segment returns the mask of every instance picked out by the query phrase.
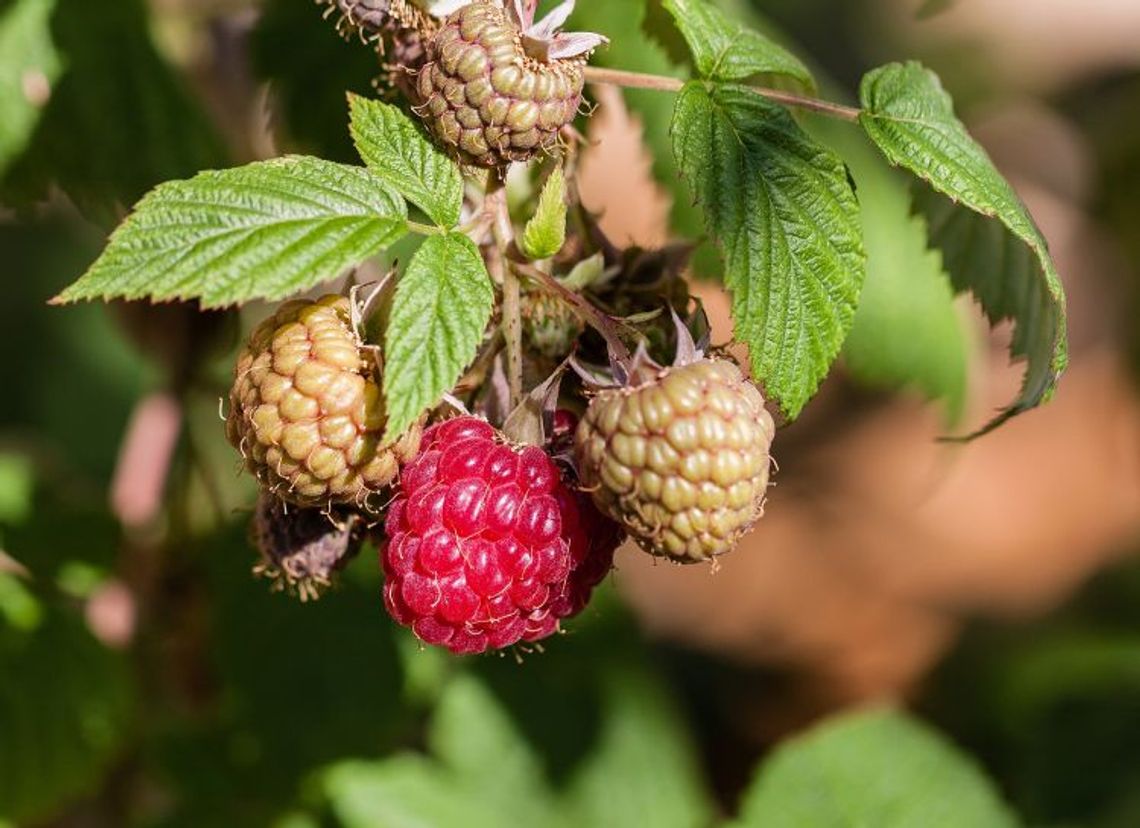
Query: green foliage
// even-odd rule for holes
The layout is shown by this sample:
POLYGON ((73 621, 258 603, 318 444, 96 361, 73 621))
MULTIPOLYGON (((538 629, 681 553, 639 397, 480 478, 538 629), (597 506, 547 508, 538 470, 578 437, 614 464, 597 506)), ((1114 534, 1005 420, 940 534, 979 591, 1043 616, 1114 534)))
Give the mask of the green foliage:
POLYGON ((159 186, 136 206, 134 213, 115 232, 104 252, 81 279, 57 297, 62 302, 99 298, 200 299, 203 307, 218 307, 259 298, 282 298, 334 277, 384 248, 406 231, 406 205, 368 170, 305 157, 286 157, 228 170, 204 172, 187 181, 173 181, 159 186))
POLYGON ((23 522, 29 515, 32 507, 32 498, 34 490, 34 481, 31 462, 28 458, 19 454, 0 451, 0 525, 23 522))
POLYGON ((938 734, 905 714, 887 710, 873 710, 836 717, 783 744, 764 763, 744 798, 738 828, 846 828, 850 826, 874 826, 878 828, 962 828, 1012 828, 1018 824, 987 779, 967 757, 938 734))
POLYGON ((565 196, 565 180, 561 165, 555 165, 543 187, 534 216, 529 220, 519 240, 519 248, 529 258, 535 260, 550 258, 559 252, 565 243, 566 233, 567 206, 565 196))
MULTIPOLYGON (((47 481, 49 489, 62 494, 89 487, 100 494, 95 509, 104 509, 105 497, 123 428, 135 400, 156 382, 155 370, 125 339, 107 308, 92 304, 51 308, 46 301, 97 257, 102 239, 74 217, 46 214, 42 219, 0 223, 0 242, 7 279, 5 301, 0 302, 0 346, 6 354, 20 354, 18 359, 0 360, 0 429, 9 434, 39 434, 38 440, 23 453, 28 457, 66 458, 66 464, 53 463, 56 476, 47 481)), ((75 538, 51 537, 17 550, 12 532, 5 530, 4 541, 9 550, 31 568, 38 558, 59 555, 76 543, 75 538)), ((14 442, 12 448, 25 448, 23 442, 14 442)))
POLYGON ((573 772, 568 788, 568 810, 573 826, 645 826, 649 828, 703 828, 713 822, 714 808, 697 761, 697 755, 683 721, 661 683, 644 671, 610 665, 603 679, 602 718, 599 736, 588 758, 573 772))
POLYGON ((1020 396, 980 432, 990 431, 1006 420, 1049 399, 1067 362, 1064 298, 1060 281, 1044 239, 1022 203, 954 114, 951 100, 934 74, 917 63, 890 64, 870 72, 862 81, 860 94, 865 110, 859 119, 869 136, 892 164, 904 167, 931 186, 916 189, 915 207, 926 219, 932 244, 942 249, 944 262, 956 291, 971 290, 992 323, 1011 318, 1016 326, 1011 348, 1012 356, 1027 358, 1027 369, 1020 396))
POLYGON ((321 788, 342 824, 348 828, 379 825, 404 826, 436 826, 469 825, 475 828, 514 824, 542 827, 556 825, 548 789, 538 759, 516 729, 508 714, 482 684, 469 677, 459 677, 448 685, 436 709, 427 737, 437 759, 411 754, 399 755, 380 762, 352 762, 335 765, 322 776, 321 788))
POLYGON ((129 719, 131 693, 123 660, 93 639, 79 620, 62 608, 53 608, 33 632, 18 630, 0 621, 0 735, 0 817, 24 822, 51 816, 70 800, 93 789, 120 748, 129 719))
POLYGON ((530 745, 512 720, 510 714, 484 684, 469 676, 459 676, 448 685, 435 709, 426 741, 433 754, 471 799, 482 801, 499 816, 501 823, 516 825, 534 825, 551 824, 553 820, 553 794, 546 780, 538 746, 530 745), (493 756, 494 762, 486 761, 493 756))
MULTIPOLYGON (((347 828, 372 828, 379 825, 388 828, 442 828, 446 826, 468 826, 472 828, 497 828, 505 824, 501 816, 492 806, 475 796, 465 795, 443 771, 423 757, 412 755, 398 755, 382 763, 349 762, 336 765, 323 777, 322 786, 339 824, 347 828)), ((493 758, 488 756, 488 763, 493 765, 493 758)))
POLYGON ((388 416, 386 439, 395 440, 429 407, 454 386, 464 370, 474 358, 492 313, 494 296, 490 278, 478 249, 465 235, 448 234, 428 237, 413 257, 397 285, 385 337, 383 386, 388 416))
POLYGON ((762 35, 731 19, 717 7, 703 0, 664 0, 663 6, 670 12, 692 51, 698 73, 707 79, 719 81, 737 81, 760 75, 774 75, 787 77, 806 90, 814 90, 815 83, 810 72, 799 59, 785 49, 762 35))
POLYGON ((43 621, 43 607, 41 602, 31 591, 20 576, 5 572, 5 566, 10 560, 0 548, 0 622, 6 622, 12 629, 26 632, 36 629, 43 621))
MULTIPOLYGON (((660 13, 657 4, 646 5, 645 0, 610 0, 604 3, 580 4, 571 21, 572 29, 603 31, 611 40, 610 46, 595 53, 590 62, 600 65, 672 77, 687 77, 687 70, 673 62, 661 45, 649 36, 644 29, 650 24, 646 14, 660 13)), ((674 106, 671 97, 651 90, 625 89, 623 93, 626 104, 641 123, 643 141, 651 156, 653 176, 660 187, 671 197, 670 220, 672 232, 680 236, 695 237, 704 232, 701 213, 686 193, 672 149, 669 132, 674 106)), ((702 245, 694 257, 695 270, 702 276, 716 275, 721 265, 711 245, 702 245)))
POLYGON ((790 419, 798 415, 830 368, 852 324, 865 272, 858 207, 842 160, 807 136, 784 109, 740 86, 728 85, 713 88, 691 81, 678 96, 673 128, 674 146, 679 165, 698 202, 703 206, 709 231, 721 245, 725 264, 725 283, 732 293, 735 337, 749 346, 753 373, 790 419))
POLYGON ((251 61, 258 80, 265 83, 271 96, 273 116, 271 123, 278 146, 288 151, 308 154, 343 163, 355 163, 358 157, 350 135, 344 127, 345 92, 367 97, 377 94, 372 82, 380 70, 375 48, 357 37, 337 38, 322 17, 330 6, 294 0, 262 0, 256 25, 250 35, 251 61))
POLYGON ((841 152, 856 182, 867 258, 867 275, 851 331, 843 345, 843 358, 850 373, 861 383, 885 389, 915 388, 927 398, 944 402, 946 422, 951 425, 959 421, 965 405, 972 336, 968 320, 955 304, 954 294, 938 253, 929 249, 924 219, 910 215, 910 196, 906 181, 898 172, 892 171, 863 136, 834 121, 817 118, 810 121, 810 131, 841 152))
POLYGON ((916 13, 919 19, 928 19, 947 11, 954 5, 955 0, 924 0, 916 13))
POLYGON ((181 781, 185 797, 178 810, 185 825, 260 824, 289 805, 304 777, 314 769, 345 756, 390 750, 404 735, 413 720, 399 693, 401 673, 394 642, 393 627, 379 607, 379 577, 373 552, 365 552, 343 576, 334 594, 302 606, 285 594, 270 592, 267 582, 249 574, 257 556, 250 548, 243 520, 226 531, 204 537, 189 550, 200 569, 195 573, 209 593, 205 647, 195 668, 217 676, 219 686, 212 688, 204 709, 195 717, 177 717, 155 732, 157 757, 166 773, 181 781))
POLYGON ((191 176, 200 170, 226 165, 226 158, 219 138, 184 82, 152 44, 147 10, 142 0, 99 2, 88 0, 56 0, 51 26, 53 42, 65 70, 55 87, 25 151, 0 182, 0 201, 20 205, 48 197, 53 185, 61 187, 88 216, 109 227, 121 217, 123 209, 161 181, 191 176))
MULTIPOLYGON (((436 828, 525 825, 529 828, 576 828, 580 826, 621 826, 627 828, 702 828, 713 823, 713 810, 682 722, 658 676, 640 666, 607 661, 591 663, 579 656, 572 682, 575 690, 555 709, 560 694, 535 693, 537 678, 515 672, 514 684, 527 686, 527 703, 519 706, 470 674, 460 674, 447 682, 428 727, 427 742, 432 757, 407 752, 379 761, 337 763, 320 775, 319 788, 342 826, 430 826, 436 828), (570 728, 585 729, 590 744, 561 782, 550 773, 539 747, 547 748, 521 725, 522 706, 549 720, 554 709, 570 728), (599 693, 601 716, 596 728, 583 721, 584 703, 591 693, 599 693)), ((551 654, 556 664, 542 664, 557 673, 561 659, 551 654)))
POLYGON ((56 0, 19 0, 5 9, 0 9, 0 177, 9 163, 23 151, 41 114, 42 102, 34 99, 34 85, 43 85, 48 91, 62 70, 62 63, 51 37, 49 24, 56 0))
POLYGON ((369 169, 388 185, 424 211, 427 216, 444 228, 451 228, 459 222, 464 186, 460 168, 428 139, 419 125, 415 123, 396 106, 350 94, 351 130, 357 150, 369 169))
POLYGON ((1010 624, 974 623, 927 684, 924 709, 939 725, 949 729, 1003 779, 1003 787, 1030 825, 1080 825, 1089 828, 1128 828, 1140 823, 1140 769, 1134 759, 1140 731, 1140 568, 1136 555, 1098 575, 1064 606, 1046 615, 1010 624))

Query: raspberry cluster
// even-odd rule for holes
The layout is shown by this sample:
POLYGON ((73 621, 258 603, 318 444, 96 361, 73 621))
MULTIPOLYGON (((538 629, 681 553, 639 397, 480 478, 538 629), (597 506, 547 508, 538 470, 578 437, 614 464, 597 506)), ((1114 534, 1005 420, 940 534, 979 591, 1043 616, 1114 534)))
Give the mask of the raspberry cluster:
MULTIPOLYGON (((256 328, 237 358, 226 421, 227 436, 261 486, 252 537, 261 554, 256 571, 302 599, 320 596, 368 537, 378 547, 384 608, 420 640, 462 655, 542 642, 585 608, 626 536, 651 555, 682 563, 708 562, 730 551, 763 512, 775 426, 760 392, 730 359, 706 356, 708 322, 682 277, 693 246, 678 242, 658 250, 622 249, 607 239, 574 187, 572 158, 561 176, 535 174, 506 199, 505 168, 558 149, 581 103, 587 58, 605 37, 559 31, 575 4, 566 0, 536 23, 537 0, 321 0, 338 21, 383 49, 391 81, 467 178, 458 230, 481 250, 489 285, 501 294, 469 353, 439 355, 457 342, 427 341, 423 359, 432 366, 435 405, 401 433, 388 434, 384 376, 383 325, 408 289, 381 281, 359 302, 358 292, 287 302, 256 328), (514 243, 523 221, 561 248, 514 243), (435 385, 440 371, 458 375, 447 394, 435 385)), ((433 308, 446 328, 449 307, 433 308)))
POLYGON ((406 467, 394 502, 389 509, 381 555, 386 580, 384 602, 395 619, 411 628, 421 640, 461 653, 476 653, 546 638, 557 630, 561 620, 581 612, 594 588, 609 570, 621 532, 565 481, 562 472, 545 452, 534 446, 521 448, 508 444, 487 422, 473 417, 459 417, 428 428, 420 455, 406 467))

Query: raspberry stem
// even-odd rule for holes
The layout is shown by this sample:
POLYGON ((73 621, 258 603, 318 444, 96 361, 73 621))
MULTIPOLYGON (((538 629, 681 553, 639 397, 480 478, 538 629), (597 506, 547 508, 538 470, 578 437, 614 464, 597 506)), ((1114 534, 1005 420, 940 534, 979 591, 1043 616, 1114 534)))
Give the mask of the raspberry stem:
POLYGON ((411 232, 420 235, 441 235, 447 233, 447 229, 437 226, 424 224, 407 219, 406 223, 407 229, 411 232))
POLYGON ((511 261, 510 268, 528 277, 544 290, 555 295, 570 305, 584 322, 597 330, 605 340, 615 359, 628 368, 633 364, 632 356, 621 338, 618 327, 611 318, 598 309, 584 297, 577 293, 568 289, 552 276, 531 265, 516 261, 511 261))
POLYGON ((521 293, 519 281, 514 271, 507 263, 508 252, 513 242, 513 228, 511 222, 504 183, 498 176, 490 175, 488 179, 485 201, 485 210, 490 216, 494 246, 492 254, 492 265, 501 279, 503 295, 502 323, 507 355, 507 374, 509 390, 509 406, 512 411, 521 401, 523 388, 521 293))
MULTIPOLYGON (((681 79, 657 75, 591 66, 586 66, 583 71, 587 82, 629 88, 634 88, 670 92, 680 91, 686 82, 681 79)), ((860 109, 816 98, 764 87, 750 85, 745 88, 767 99, 789 106, 813 111, 829 116, 852 122, 857 122, 862 112, 860 109)))

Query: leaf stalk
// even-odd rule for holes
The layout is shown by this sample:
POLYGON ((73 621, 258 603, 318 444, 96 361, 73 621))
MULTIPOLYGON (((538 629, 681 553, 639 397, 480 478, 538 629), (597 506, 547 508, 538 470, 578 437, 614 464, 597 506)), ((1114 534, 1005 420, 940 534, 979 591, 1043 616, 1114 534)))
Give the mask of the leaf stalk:
MULTIPOLYGON (((687 81, 681 79, 665 76, 592 66, 587 66, 584 71, 587 82, 621 87, 643 89, 666 92, 679 92, 687 81)), ((861 109, 813 97, 755 85, 745 87, 760 96, 784 105, 811 111, 850 122, 857 122, 862 113, 861 109)))

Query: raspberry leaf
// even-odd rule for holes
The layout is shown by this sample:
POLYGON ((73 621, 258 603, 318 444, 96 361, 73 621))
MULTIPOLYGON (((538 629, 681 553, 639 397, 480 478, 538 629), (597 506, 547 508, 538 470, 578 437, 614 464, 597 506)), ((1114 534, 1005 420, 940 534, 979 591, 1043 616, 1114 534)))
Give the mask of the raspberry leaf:
POLYGON ((732 294, 736 338, 749 345, 753 373, 790 419, 797 416, 827 373, 851 327, 865 275, 859 209, 842 160, 807 136, 785 109, 736 84, 710 88, 692 81, 679 93, 673 124, 674 149, 680 168, 696 200, 703 205, 707 229, 721 246, 726 272, 725 281, 732 294))
POLYGON ((458 224, 463 198, 463 180, 459 167, 433 144, 416 124, 396 106, 350 94, 351 132, 357 149, 364 162, 376 175, 418 207, 441 227, 450 228, 458 224))
POLYGON ((505 825, 552 828, 568 825, 557 815, 556 804, 539 759, 506 708, 484 684, 470 676, 459 676, 448 682, 431 719, 426 738, 433 755, 401 754, 378 762, 342 761, 323 771, 318 782, 339 822, 349 828, 383 825, 418 826, 463 826, 467 828, 499 828, 505 825))
POLYGON ((279 299, 331 279, 391 244, 406 231, 406 204, 368 170, 300 156, 292 156, 227 170, 203 172, 189 180, 163 183, 144 198, 112 236, 106 249, 87 272, 53 301, 61 303, 90 299, 200 300, 203 307, 221 307, 260 298, 279 299))
POLYGON ((535 214, 527 224, 519 242, 520 248, 527 257, 533 260, 550 258, 559 252, 565 243, 567 211, 565 195, 565 181, 561 166, 555 166, 543 187, 535 214))
POLYGON ((0 174, 4 171, 10 161, 21 153, 31 136, 41 115, 44 100, 36 99, 40 95, 47 96, 62 69, 62 62, 52 40, 50 26, 56 0, 20 0, 0 13, 0 174))
POLYGON ((851 331, 844 344, 842 354, 849 373, 863 385, 886 389, 913 388, 928 399, 943 401, 945 423, 951 427, 961 419, 966 399, 969 362, 974 338, 973 329, 957 303, 940 255, 928 247, 925 220, 911 214, 909 190, 903 174, 891 169, 865 137, 841 122, 813 116, 805 121, 810 133, 839 152, 850 167, 857 186, 867 259, 867 276, 851 331))
POLYGON ((460 676, 448 684, 435 710, 427 736, 428 743, 438 761, 471 790, 480 792, 479 798, 495 805, 504 823, 514 825, 540 825, 548 823, 555 803, 544 773, 540 756, 529 742, 508 710, 487 685, 471 677, 460 676), (497 761, 488 763, 487 756, 495 756, 497 761))
POLYGON ((1019 824, 991 783, 970 759, 936 732, 907 715, 889 710, 870 710, 836 717, 783 744, 765 761, 743 799, 741 815, 734 828, 787 828, 806 825, 871 825, 882 828, 970 826, 974 828, 1014 828, 1019 824))
POLYGON ((731 19, 722 11, 704 0, 663 0, 664 7, 670 12, 692 51, 697 71, 705 79, 720 81, 736 81, 759 75, 774 75, 789 79, 806 90, 813 91, 816 85, 811 74, 801 61, 782 47, 755 31, 731 19))
POLYGON ((484 801, 479 790, 472 790, 455 782, 448 771, 426 757, 404 752, 380 762, 343 761, 327 769, 319 778, 320 790, 327 799, 339 825, 349 828, 373 828, 377 826, 463 826, 467 828, 500 828, 504 823, 496 803, 484 801))
POLYGON ((389 414, 385 441, 397 440, 418 417, 451 389, 474 358, 492 313, 493 290, 489 274, 477 247, 468 237, 457 234, 429 236, 416 252, 397 284, 385 337, 383 388, 389 414))
POLYGON ((715 808, 696 757, 697 753, 683 718, 661 677, 627 659, 620 667, 610 664, 602 674, 602 704, 600 730, 594 747, 577 768, 568 786, 567 797, 572 826, 652 826, 656 828, 687 828, 716 825, 715 808))
MULTIPOLYGON (((607 33, 613 39, 610 48, 596 52, 590 63, 607 67, 687 79, 689 74, 685 44, 671 18, 656 3, 646 4, 645 0, 613 0, 603 4, 592 4, 571 18, 571 26, 591 26, 607 33), (669 38, 675 38, 677 42, 675 50, 669 38), (675 51, 683 54, 681 58, 674 58, 675 51)), ((654 179, 670 196, 670 225, 673 235, 692 238, 703 232, 701 213, 684 194, 685 185, 681 181, 670 142, 669 127, 675 101, 669 96, 645 89, 623 89, 625 103, 642 123, 642 140, 648 152, 654 179)), ((702 244, 694 255, 693 270, 698 277, 713 279, 721 277, 721 266, 713 245, 702 244)))
POLYGON ((915 62, 882 66, 864 76, 860 92, 864 110, 859 121, 887 160, 910 171, 927 184, 916 183, 913 208, 927 219, 931 245, 939 249, 956 292, 972 291, 992 324, 1009 319, 1015 323, 1010 355, 1028 360, 1020 396, 972 437, 988 432, 1014 416, 1050 399, 1067 362, 1065 303, 1062 285, 1042 234, 1015 192, 954 114, 952 102, 934 73, 915 62))

